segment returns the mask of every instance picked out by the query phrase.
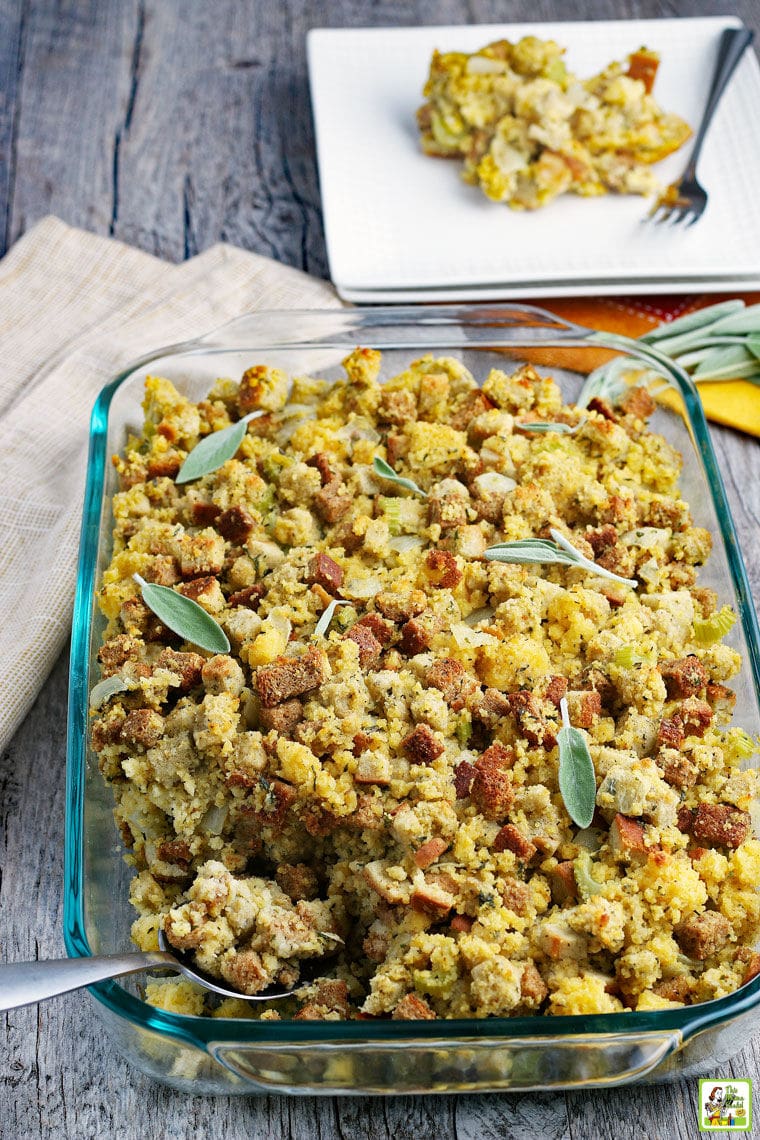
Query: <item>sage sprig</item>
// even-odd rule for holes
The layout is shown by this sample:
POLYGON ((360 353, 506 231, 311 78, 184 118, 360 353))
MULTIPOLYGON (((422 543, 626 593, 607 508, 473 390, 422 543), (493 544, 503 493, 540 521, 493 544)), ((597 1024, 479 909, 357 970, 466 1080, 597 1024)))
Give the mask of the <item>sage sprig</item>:
MULTIPOLYGON (((630 387, 625 377, 634 369, 641 369, 641 363, 629 357, 618 357, 590 372, 576 401, 576 406, 585 409, 593 398, 599 398, 614 407, 630 387)), ((651 373, 659 379, 660 373, 651 373)))
POLYGON ((264 410, 257 410, 246 415, 236 422, 221 430, 213 432, 202 439, 187 455, 176 477, 175 482, 181 484, 197 479, 216 470, 235 455, 246 433, 248 422, 266 414, 264 410))
POLYGON ((561 532, 552 527, 550 531, 553 541, 542 539, 530 539, 496 544, 485 551, 484 556, 486 560, 520 564, 556 564, 574 566, 583 568, 597 576, 614 580, 635 588, 638 584, 636 580, 623 577, 598 565, 575 548, 561 532))
POLYGON ((728 336, 741 338, 760 334, 760 303, 746 308, 744 301, 737 300, 718 304, 701 309, 642 335, 641 341, 646 344, 656 344, 659 350, 669 356, 678 356, 715 338, 728 336))
POLYGON ((566 697, 560 700, 560 707, 563 725, 558 734, 559 760, 558 782, 561 795, 567 811, 574 823, 581 828, 587 828, 592 821, 596 800, 596 779, 592 760, 584 734, 570 723, 566 697))
POLYGON ((115 674, 102 680, 94 686, 90 693, 89 703, 91 709, 97 710, 112 696, 118 692, 127 691, 128 686, 125 680, 118 674, 115 674))
POLYGON ((587 417, 583 416, 576 425, 569 425, 564 423, 558 422, 536 421, 538 422, 521 422, 516 425, 520 431, 526 431, 537 434, 554 433, 558 434, 571 435, 575 434, 584 426, 587 421, 587 417))
POLYGON ((375 473, 381 477, 415 493, 423 497, 427 497, 427 493, 423 490, 412 480, 398 475, 387 461, 379 457, 375 456, 373 462, 373 468, 375 473))
MULTIPOLYGON (((760 304, 747 307, 742 300, 732 300, 712 305, 661 325, 638 338, 642 344, 652 346, 674 360, 697 381, 718 381, 744 379, 760 384, 760 304)), ((655 366, 644 367, 641 361, 628 357, 618 357, 590 373, 577 400, 577 406, 585 408, 594 396, 599 396, 614 406, 626 390, 625 373, 640 372, 639 382, 649 383, 654 379, 661 380, 662 376, 655 366)))
POLYGON ((348 601, 344 599, 333 599, 327 606, 321 615, 314 629, 314 636, 321 637, 326 636, 338 606, 342 604, 348 604, 348 601))
POLYGON ((737 299, 718 303, 714 305, 691 312, 673 321, 664 323, 642 335, 639 339, 648 344, 654 344, 671 338, 674 333, 681 334, 690 334, 728 316, 732 316, 745 309, 745 303, 741 300, 737 299))
POLYGON ((230 653, 230 643, 223 629, 203 608, 194 601, 168 587, 146 582, 138 573, 132 576, 140 587, 143 600, 150 610, 171 630, 186 641, 213 653, 230 653))

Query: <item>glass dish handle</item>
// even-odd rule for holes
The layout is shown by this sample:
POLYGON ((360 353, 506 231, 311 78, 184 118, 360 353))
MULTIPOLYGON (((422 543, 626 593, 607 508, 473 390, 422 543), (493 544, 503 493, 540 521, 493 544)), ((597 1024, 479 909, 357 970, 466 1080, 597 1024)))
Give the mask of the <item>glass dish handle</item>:
POLYGON ((259 1045, 209 1043, 208 1050, 215 1058, 257 1091, 333 1093, 363 1092, 409 1094, 471 1091, 530 1090, 597 1086, 608 1087, 646 1078, 682 1046, 682 1034, 677 1030, 604 1035, 575 1035, 550 1041, 543 1037, 457 1041, 455 1047, 446 1042, 415 1039, 393 1042, 340 1042, 280 1043, 268 1041, 259 1045))
POLYGON ((437 331, 443 329, 451 339, 455 329, 462 348, 489 344, 497 334, 505 344, 523 342, 527 334, 540 343, 586 342, 592 330, 533 305, 503 303, 462 307, 440 305, 422 319, 418 308, 401 306, 391 308, 379 307, 356 308, 337 305, 329 311, 331 327, 326 329, 323 310, 301 310, 243 314, 189 343, 193 349, 228 349, 242 345, 251 350, 270 348, 273 342, 280 347, 326 347, 341 337, 355 337, 357 344, 367 339, 383 338, 384 330, 392 330, 397 338, 394 346, 402 348, 406 340, 429 334, 432 347, 437 331))

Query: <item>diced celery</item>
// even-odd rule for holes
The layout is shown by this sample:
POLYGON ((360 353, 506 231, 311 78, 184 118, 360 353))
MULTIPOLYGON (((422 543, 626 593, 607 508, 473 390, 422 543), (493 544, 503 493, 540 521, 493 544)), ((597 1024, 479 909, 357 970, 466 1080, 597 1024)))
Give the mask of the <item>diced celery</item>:
POLYGON ((470 713, 465 709, 460 716, 456 726, 455 733, 458 742, 461 748, 465 748, 470 740, 472 733, 472 723, 470 713))
POLYGON ((567 69, 563 60, 559 58, 555 58, 544 70, 544 77, 560 85, 564 84, 567 78, 567 69))
POLYGON ((735 757, 740 760, 747 759, 755 755, 758 750, 757 743, 743 730, 736 728, 726 735, 729 737, 731 749, 735 757))
POLYGON ((439 970, 425 969, 425 970, 412 970, 412 978, 415 990, 421 994, 427 994, 433 997, 444 999, 448 998, 457 979, 457 969, 439 970))
POLYGON ((462 137, 462 133, 455 130, 456 123, 452 121, 450 116, 445 121, 437 112, 433 112, 431 118, 431 131, 436 142, 441 146, 455 151, 459 149, 459 144, 462 137))
POLYGON ((614 657, 614 664, 621 668, 632 668, 638 665, 649 663, 649 658, 636 650, 634 646, 629 644, 619 647, 616 651, 614 657))
POLYGON ((403 500, 399 498, 385 497, 380 496, 377 501, 387 524, 391 535, 396 536, 400 534, 402 529, 402 504, 403 500))
POLYGON ((577 887, 581 898, 585 901, 604 890, 602 885, 595 880, 592 874, 592 860, 589 852, 583 851, 573 862, 574 874, 577 887))
POLYGON ((694 639, 700 646, 707 646, 717 643, 729 632, 736 622, 736 615, 729 605, 724 605, 721 610, 706 619, 695 619, 693 623, 694 639))

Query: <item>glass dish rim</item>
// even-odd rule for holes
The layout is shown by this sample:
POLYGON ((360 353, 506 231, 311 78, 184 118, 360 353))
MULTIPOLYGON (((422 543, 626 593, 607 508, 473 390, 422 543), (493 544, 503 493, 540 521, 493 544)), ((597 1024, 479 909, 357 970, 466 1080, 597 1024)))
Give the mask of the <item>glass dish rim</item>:
MULTIPOLYGON (((686 422, 703 465, 716 513, 749 654, 748 666, 756 694, 760 694, 760 633, 741 552, 699 395, 687 373, 655 349, 618 334, 600 331, 561 318, 537 306, 496 303, 471 305, 427 305, 260 311, 239 317, 202 336, 158 348, 129 363, 99 393, 92 411, 72 632, 68 713, 63 936, 68 955, 74 957, 91 956, 83 914, 84 783, 87 747, 88 701, 88 657, 99 526, 105 474, 108 416, 114 394, 135 372, 156 360, 199 353, 356 347, 358 334, 370 334, 373 345, 382 331, 411 325, 419 340, 379 345, 383 348, 433 349, 419 339, 420 330, 465 328, 490 334, 446 347, 607 348, 624 352, 662 368, 683 400, 686 422), (331 336, 282 340, 271 336, 252 346, 234 339, 240 330, 281 322, 298 327, 299 320, 325 325, 331 336)), ((114 1013, 147 1030, 161 1033, 199 1048, 275 1043, 396 1043, 423 1042, 451 1044, 488 1038, 498 1041, 629 1037, 634 1034, 678 1034, 682 1044, 699 1032, 724 1024, 760 1005, 760 975, 726 997, 678 1009, 551 1017, 440 1019, 433 1021, 262 1021, 257 1018, 215 1018, 172 1013, 147 1004, 111 980, 87 987, 95 998, 114 1013)))

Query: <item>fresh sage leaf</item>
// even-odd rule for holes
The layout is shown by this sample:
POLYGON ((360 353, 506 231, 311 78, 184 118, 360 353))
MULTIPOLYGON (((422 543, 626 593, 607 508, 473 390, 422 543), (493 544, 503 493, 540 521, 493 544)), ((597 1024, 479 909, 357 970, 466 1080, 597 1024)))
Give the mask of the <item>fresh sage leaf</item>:
POLYGON ((576 401, 576 406, 585 409, 593 398, 601 398, 614 407, 629 388, 625 375, 636 370, 641 370, 641 364, 629 357, 618 357, 595 369, 589 374, 576 401))
POLYGON ((679 363, 685 370, 690 371, 711 355, 714 349, 708 346, 687 352, 679 357, 679 363))
POLYGON ((230 643, 224 631, 214 619, 199 605, 194 601, 168 587, 146 582, 139 574, 134 574, 133 578, 140 586, 143 600, 150 610, 171 630, 186 641, 213 653, 230 653, 230 643))
POLYGON ((748 363, 731 365, 724 362, 722 365, 704 369, 698 373, 694 372, 694 379, 699 382, 717 382, 739 380, 743 380, 753 383, 760 383, 760 369, 755 365, 748 363))
POLYGON ((545 539, 530 539, 496 544, 488 548, 484 554, 485 560, 522 564, 557 564, 581 567, 598 576, 621 582, 635 588, 638 584, 636 580, 625 578, 599 566, 576 549, 565 536, 555 529, 550 530, 553 542, 545 539))
POLYGON ((118 674, 114 674, 95 685, 90 693, 90 706, 93 710, 97 710, 112 696, 118 692, 127 691, 129 687, 122 677, 118 674))
POLYGON ((376 456, 373 461, 373 468, 375 473, 383 478, 388 480, 423 497, 427 497, 427 493, 423 490, 412 480, 398 475, 387 461, 381 458, 376 456))
POLYGON ((563 726, 558 733, 559 761, 558 779, 560 792, 567 811, 574 823, 582 829, 590 826, 594 814, 596 799, 596 781, 593 763, 585 738, 582 732, 570 724, 566 698, 562 698, 560 704, 563 726))
POLYGON ((587 417, 583 416, 574 426, 559 422, 548 422, 542 421, 525 423, 523 422, 516 425, 521 431, 526 431, 537 434, 552 433, 570 435, 577 433, 587 422, 587 417))
MULTIPOLYGON (((741 379, 760 384, 760 304, 747 307, 742 300, 725 301, 696 311, 674 321, 661 325, 638 338, 642 343, 655 345, 659 351, 674 360, 697 381, 720 381, 741 379)), ((603 396, 613 405, 621 394, 618 390, 622 372, 626 369, 641 371, 641 366, 634 359, 617 358, 589 374, 577 403, 584 407, 593 396, 603 396)), ((652 387, 652 380, 660 374, 653 370, 644 370, 640 379, 652 387)))
POLYGON ((725 315, 714 321, 710 326, 710 335, 714 336, 735 335, 755 335, 760 333, 760 304, 755 304, 729 315, 725 315))
POLYGON ((567 554, 571 556, 576 564, 585 568, 598 576, 621 582, 634 588, 638 586, 637 580, 623 577, 600 566, 577 550, 563 534, 554 528, 549 528, 552 538, 567 554))
POLYGON ((642 335, 639 339, 645 344, 654 344, 675 334, 689 333, 712 324, 716 321, 736 313, 744 309, 744 302, 740 300, 729 300, 691 312, 673 321, 662 324, 642 335))
POLYGON ((542 539, 528 539, 496 544, 488 548, 484 554, 485 560, 519 564, 555 564, 572 565, 575 561, 551 541, 542 539))
POLYGON ((747 378, 760 371, 760 367, 756 358, 741 345, 716 347, 697 365, 693 372, 695 380, 747 378))
POLYGON ((664 324, 639 338, 645 343, 656 344, 658 350, 672 357, 679 355, 695 345, 714 335, 717 328, 722 328, 724 323, 742 315, 746 309, 743 301, 721 303, 699 310, 675 321, 664 324))
POLYGON ((201 440, 187 455, 176 477, 175 482, 181 484, 197 479, 216 470, 235 455, 246 433, 248 422, 265 414, 265 410, 257 410, 243 417, 235 423, 219 431, 213 432, 201 440))
POLYGON ((342 604, 348 604, 347 600, 341 599, 333 599, 327 606, 321 615, 314 630, 314 636, 322 637, 326 636, 328 630, 338 606, 342 604))

